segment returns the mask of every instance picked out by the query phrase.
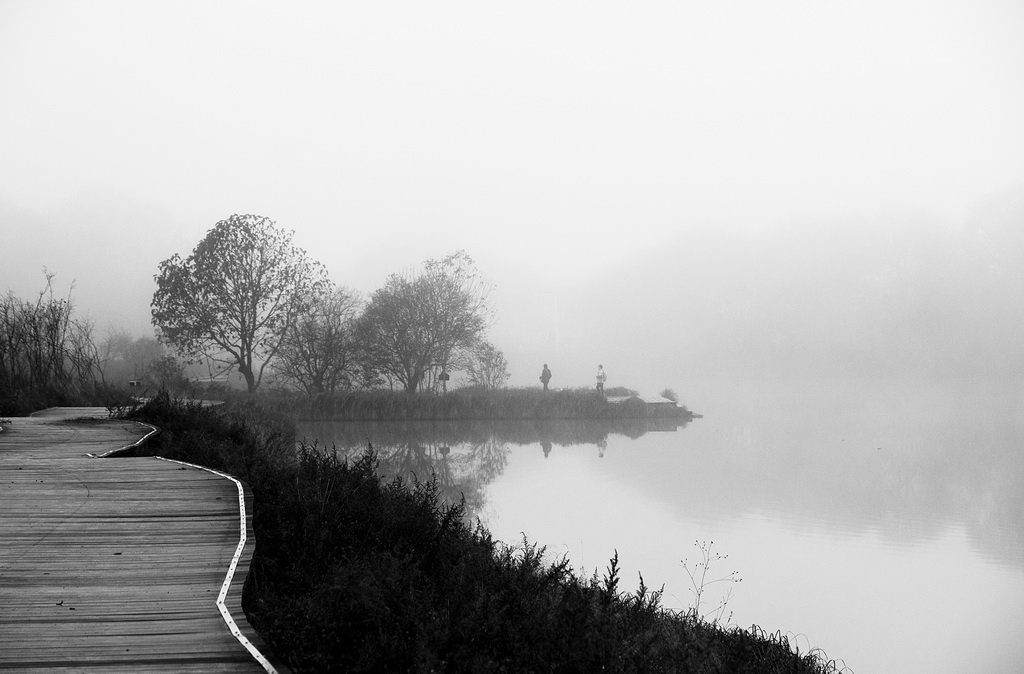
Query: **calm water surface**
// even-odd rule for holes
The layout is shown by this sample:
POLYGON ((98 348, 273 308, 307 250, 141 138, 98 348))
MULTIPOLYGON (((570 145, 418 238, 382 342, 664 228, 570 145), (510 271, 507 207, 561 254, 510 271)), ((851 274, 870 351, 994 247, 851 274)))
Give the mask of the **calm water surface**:
POLYGON ((680 609, 693 605, 683 561, 700 556, 694 541, 713 541, 713 550, 729 556, 711 567, 715 578, 735 570, 742 583, 711 585, 704 612, 711 611, 731 586, 726 612, 734 624, 783 631, 802 649, 819 648, 857 672, 1024 672, 1024 666, 1024 474, 1024 387, 1018 384, 817 381, 796 383, 711 382, 693 385, 682 401, 706 416, 684 427, 620 427, 583 423, 544 425, 300 424, 300 434, 357 454, 370 438, 382 456, 382 468, 394 472, 436 473, 450 496, 465 494, 470 511, 500 540, 538 542, 585 573, 602 572, 617 549, 626 590, 635 588, 640 571, 649 587, 665 586, 664 605, 680 609))

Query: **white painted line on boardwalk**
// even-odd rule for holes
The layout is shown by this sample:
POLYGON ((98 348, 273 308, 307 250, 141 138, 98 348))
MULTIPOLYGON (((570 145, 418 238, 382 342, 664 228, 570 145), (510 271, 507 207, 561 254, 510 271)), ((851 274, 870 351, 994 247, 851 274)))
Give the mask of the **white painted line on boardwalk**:
MULTIPOLYGON (((206 471, 232 481, 236 486, 239 502, 240 530, 239 540, 216 602, 217 607, 228 628, 238 641, 263 668, 269 674, 278 674, 277 670, 241 632, 224 603, 233 580, 234 574, 247 541, 247 512, 245 506, 245 495, 242 483, 228 474, 196 464, 155 456, 156 459, 206 471)), ((149 424, 137 421, 133 422, 151 429, 147 434, 134 443, 97 455, 90 453, 85 454, 92 458, 103 458, 140 445, 153 435, 159 432, 158 428, 149 424)))
POLYGON ((122 451, 140 446, 144 442, 159 431, 157 427, 141 422, 135 421, 135 423, 150 429, 150 430, 147 434, 137 441, 131 444, 96 455, 88 452, 86 455, 92 458, 104 458, 122 451))
POLYGON ((216 603, 219 610, 226 624, 233 635, 260 664, 268 674, 277 674, 277 670, 241 632, 226 607, 224 603, 233 579, 234 574, 247 540, 247 519, 244 489, 240 481, 229 475, 203 466, 161 457, 152 457, 165 461, 206 471, 230 480, 235 483, 238 492, 240 519, 240 538, 216 603))

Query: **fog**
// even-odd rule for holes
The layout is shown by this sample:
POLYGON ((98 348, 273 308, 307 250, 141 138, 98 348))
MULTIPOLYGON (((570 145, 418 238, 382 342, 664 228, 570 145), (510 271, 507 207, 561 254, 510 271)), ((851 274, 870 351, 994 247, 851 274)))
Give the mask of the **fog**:
POLYGON ((1013 0, 646 2, 265 2, 0 0, 0 291, 31 299, 52 275, 55 294, 70 295, 101 341, 109 331, 151 335, 150 306, 160 261, 190 252, 216 223, 237 213, 269 216, 329 272, 332 281, 369 295, 392 274, 462 248, 493 285, 490 339, 508 358, 511 385, 532 387, 547 362, 554 387, 591 386, 599 362, 609 381, 654 396, 668 386, 701 417, 680 432, 596 446, 521 445, 477 484, 481 507, 510 543, 522 533, 591 565, 620 549, 656 585, 679 576, 678 561, 696 537, 719 541, 748 579, 736 607, 743 620, 806 636, 808 644, 855 664, 946 661, 949 672, 980 651, 1020 660, 1013 597, 1022 585, 1019 436, 1024 413, 1024 3, 1013 0))
POLYGON ((538 324, 535 331, 548 338, 520 339, 538 357, 543 342, 555 369, 559 362, 577 378, 588 377, 593 364, 602 360, 611 377, 655 391, 667 385, 685 391, 694 379, 840 379, 895 378, 965 380, 1019 380, 1024 358, 1018 346, 1024 336, 1024 192, 1013 192, 984 202, 955 227, 912 213, 890 213, 871 220, 793 221, 763 232, 718 231, 694 233, 653 252, 623 260, 594 282, 553 297, 538 296, 539 312, 557 331, 538 324), (586 362, 582 373, 577 366, 580 354, 586 362))
POLYGON ((494 284, 492 339, 509 359, 513 385, 533 385, 544 361, 552 366, 555 386, 588 385, 598 362, 616 383, 654 393, 668 386, 699 407, 702 380, 743 377, 886 377, 1007 378, 1021 372, 1024 163, 1024 11, 1016 3, 740 3, 718 8, 701 3, 648 3, 642 7, 565 3, 520 3, 504 9, 463 2, 348 6, 232 3, 1 2, 0 9, 0 289, 28 297, 43 288, 45 267, 102 334, 113 328, 147 335, 156 264, 175 253, 188 254, 213 224, 237 212, 270 216, 330 272, 333 281, 370 294, 389 274, 462 248, 494 284))

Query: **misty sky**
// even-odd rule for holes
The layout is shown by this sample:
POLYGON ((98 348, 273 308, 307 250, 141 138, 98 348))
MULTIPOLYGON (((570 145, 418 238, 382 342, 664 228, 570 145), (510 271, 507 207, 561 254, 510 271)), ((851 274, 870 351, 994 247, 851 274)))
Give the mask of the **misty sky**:
MULTIPOLYGON (((905 227, 948 233, 1024 184, 1024 5, 1014 1, 914 2, 441 2, 283 3, 250 2, 0 2, 0 289, 26 297, 41 289, 46 266, 63 293, 74 281, 77 305, 94 319, 101 335, 109 326, 149 334, 149 306, 158 262, 176 253, 187 255, 214 223, 236 213, 259 213, 296 232, 296 243, 326 265, 334 281, 369 294, 393 273, 462 247, 496 286, 494 340, 510 359, 515 384, 535 383, 541 360, 552 360, 558 385, 587 384, 597 361, 611 362, 612 377, 626 368, 657 372, 651 356, 625 355, 631 337, 616 318, 626 313, 663 348, 696 332, 664 318, 683 308, 636 303, 615 293, 613 279, 641 279, 650 286, 678 287, 682 274, 671 251, 714 248, 733 276, 745 273, 725 242, 766 243, 800 223, 796 247, 829 239, 820 230, 862 227, 874 236, 905 227)), ((703 303, 744 302, 735 286, 721 299, 704 287, 703 303)), ((785 263, 817 259, 812 248, 785 263)), ((703 352, 717 336, 704 334, 703 352)))

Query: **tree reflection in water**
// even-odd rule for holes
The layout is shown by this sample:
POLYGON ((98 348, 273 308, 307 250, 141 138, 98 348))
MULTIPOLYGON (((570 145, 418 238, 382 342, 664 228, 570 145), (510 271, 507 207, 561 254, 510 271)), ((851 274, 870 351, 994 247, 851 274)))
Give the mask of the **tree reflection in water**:
POLYGON ((674 419, 623 419, 619 420, 573 420, 465 422, 445 421, 344 422, 298 421, 298 437, 309 443, 316 442, 321 448, 335 447, 340 457, 353 461, 364 454, 371 443, 379 461, 379 474, 388 479, 395 477, 424 480, 436 477, 441 495, 446 501, 454 503, 465 497, 467 518, 474 519, 483 507, 485 488, 505 471, 512 446, 539 445, 546 458, 557 446, 595 445, 600 456, 604 456, 609 435, 622 435, 635 439, 651 431, 673 432, 686 425, 685 421, 674 419))

